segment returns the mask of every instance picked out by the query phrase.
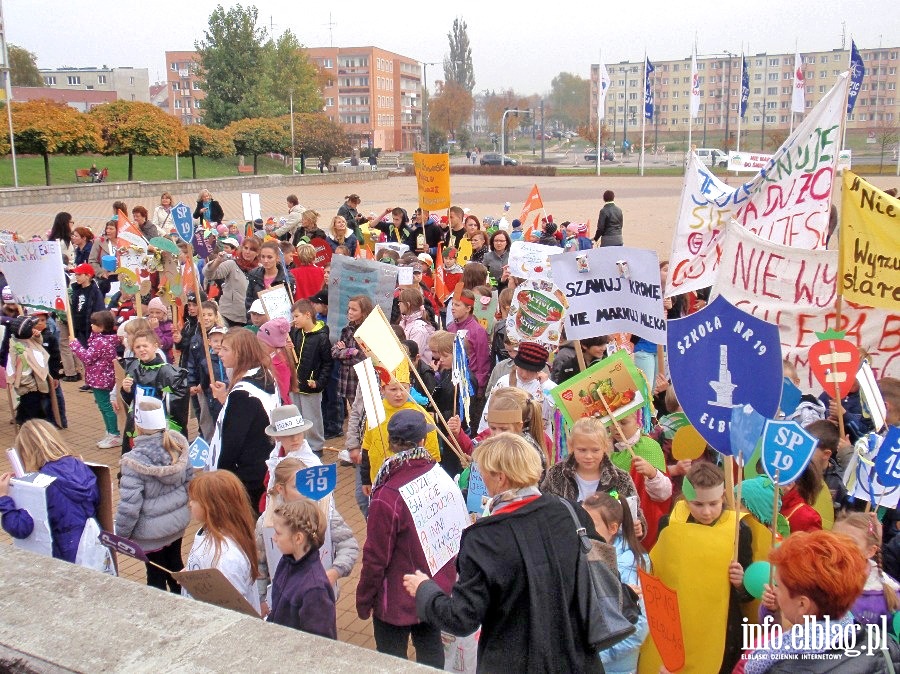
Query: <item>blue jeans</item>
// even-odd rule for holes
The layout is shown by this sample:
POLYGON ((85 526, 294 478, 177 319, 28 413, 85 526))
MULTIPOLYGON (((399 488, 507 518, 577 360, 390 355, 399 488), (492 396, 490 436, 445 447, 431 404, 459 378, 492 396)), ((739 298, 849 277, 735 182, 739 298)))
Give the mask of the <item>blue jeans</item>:
POLYGON ((358 465, 355 468, 355 484, 356 482, 355 494, 356 500, 361 511, 365 519, 368 519, 369 499, 362 491, 362 467, 358 465))

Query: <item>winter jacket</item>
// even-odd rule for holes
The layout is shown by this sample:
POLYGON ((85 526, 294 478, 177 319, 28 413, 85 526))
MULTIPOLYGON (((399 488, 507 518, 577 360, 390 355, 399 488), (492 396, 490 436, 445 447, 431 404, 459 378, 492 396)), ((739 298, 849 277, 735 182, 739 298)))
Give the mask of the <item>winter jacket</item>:
POLYGON ((498 255, 495 251, 491 250, 485 254, 482 262, 487 268, 491 277, 497 282, 498 291, 502 290, 508 284, 500 282, 503 272, 503 268, 508 265, 509 253, 508 249, 498 255))
POLYGON ((294 301, 298 301, 302 299, 308 299, 320 291, 324 285, 324 269, 314 265, 302 265, 289 270, 289 272, 294 280, 294 292, 293 297, 294 301))
POLYGON ((266 621, 332 639, 337 640, 336 611, 336 600, 333 588, 330 583, 320 562, 318 549, 311 549, 299 560, 287 554, 281 557, 272 582, 272 606, 266 621))
POLYGON ((248 277, 234 259, 224 259, 226 260, 213 262, 206 266, 204 274, 207 281, 222 281, 221 293, 218 299, 219 311, 221 315, 233 322, 242 324, 247 322, 247 305, 246 300, 248 284, 248 277))
POLYGON ((133 449, 121 458, 121 478, 119 488, 120 499, 116 517, 116 534, 134 540, 146 551, 157 550, 181 538, 190 521, 187 486, 192 476, 192 468, 188 461, 188 443, 184 436, 172 431, 166 431, 182 451, 173 464, 168 451, 162 445, 163 433, 135 436, 133 449))
POLYGON ((87 262, 91 264, 97 277, 106 270, 102 267, 102 256, 107 255, 116 255, 116 242, 108 239, 104 236, 99 236, 93 240, 93 244, 90 251, 87 262))
POLYGON ((359 244, 359 241, 353 233, 347 232, 343 242, 338 242, 334 237, 325 237, 333 253, 339 245, 347 247, 350 257, 355 257, 357 248, 359 244))
POLYGON ((410 314, 401 316, 399 322, 400 327, 402 328, 407 339, 416 342, 419 347, 419 354, 422 360, 427 363, 431 363, 431 351, 428 345, 428 341, 435 331, 434 326, 427 322, 424 310, 419 310, 410 314))
MULTIPOLYGON (((356 593, 357 616, 366 621, 371 615, 394 626, 406 626, 418 624, 421 619, 417 616, 415 600, 403 588, 403 575, 429 568, 417 533, 412 515, 399 490, 405 485, 432 469, 436 463, 428 459, 406 459, 407 451, 391 456, 392 469, 386 472, 384 481, 373 488, 367 522, 367 537, 363 552, 363 561, 356 593)), ((454 565, 448 562, 433 576, 442 591, 449 592, 456 575, 454 565)))
POLYGON ((486 386, 490 373, 491 366, 490 361, 490 346, 487 334, 485 330, 471 314, 462 323, 454 321, 447 326, 447 331, 454 333, 462 329, 467 330, 466 339, 472 349, 472 356, 469 362, 469 368, 477 384, 476 395, 485 396, 486 386))
POLYGON ((174 343, 173 347, 179 351, 179 367, 186 368, 189 355, 189 350, 193 337, 198 332, 198 318, 189 314, 185 310, 183 325, 181 331, 181 340, 174 343))
POLYGON ((78 340, 72 340, 70 343, 73 354, 85 365, 85 383, 93 388, 110 391, 114 388, 116 383, 114 366, 117 356, 118 337, 114 334, 92 333, 89 338, 87 347, 82 346, 78 340))
POLYGON ((208 220, 205 210, 205 202, 197 201, 195 210, 192 218, 201 220, 201 226, 204 223, 221 223, 224 218, 224 213, 222 208, 218 201, 212 199, 209 203, 209 215, 208 220))
MULTIPOLYGON (((570 454, 566 460, 555 464, 548 469, 540 487, 542 493, 550 493, 574 502, 579 501, 579 490, 575 475, 577 466, 574 454, 570 454)), ((632 477, 626 472, 615 466, 609 458, 605 457, 601 462, 600 481, 597 487, 597 491, 607 492, 616 491, 622 499, 638 494, 632 477)), ((639 502, 638 507, 639 519, 643 517, 639 502)))
MULTIPOLYGON (((580 372, 574 345, 571 341, 561 346, 554 358, 550 374, 550 378, 553 382, 560 383, 566 382, 569 379, 580 372)), ((590 354, 584 353, 586 367, 588 367, 597 361, 590 354)))
POLYGON ((282 241, 291 241, 296 231, 301 228, 302 220, 302 214, 307 208, 300 204, 291 207, 284 223, 273 230, 272 235, 282 241))
MULTIPOLYGON (((58 478, 48 486, 46 493, 48 516, 52 542, 53 557, 74 563, 85 523, 90 517, 95 517, 100 500, 99 488, 94 473, 79 459, 72 456, 67 456, 46 464, 37 472, 58 478)), ((25 509, 17 509, 11 496, 0 497, 0 512, 2 516, 2 528, 14 538, 25 539, 32 533, 34 526, 33 518, 25 509)))
POLYGON ((173 324, 171 320, 166 320, 159 323, 154 330, 160 342, 159 349, 166 354, 167 362, 174 363, 173 348, 174 343, 173 338, 173 324))
POLYGON ((416 608, 420 619, 454 635, 469 635, 481 626, 477 662, 478 672, 543 672, 552 673, 603 672, 600 660, 583 641, 576 598, 576 569, 580 546, 570 512, 553 496, 545 495, 517 507, 510 507, 478 520, 464 531, 456 564, 458 579, 450 594, 430 581, 421 584, 416 595, 416 608))
MULTIPOLYGON (((52 317, 47 323, 48 327, 43 330, 41 334, 43 347, 48 354, 49 360, 48 359, 50 376, 55 379, 60 379, 64 375, 64 371, 61 358, 59 339, 59 329, 52 317)), ((5 364, 4 354, 0 354, 0 364, 5 364)))
POLYGON ((607 202, 599 213, 597 226, 595 234, 593 238, 595 242, 600 241, 602 246, 619 246, 623 245, 623 239, 622 235, 623 225, 623 215, 621 209, 612 202, 607 202))
MULTIPOLYGON (((206 357, 206 350, 200 329, 196 329, 183 356, 187 373, 187 385, 191 387, 199 385, 205 392, 210 390, 209 366, 206 357)), ((228 382, 227 374, 218 354, 209 353, 213 368, 213 375, 217 381, 228 382)))
POLYGON ((189 395, 187 383, 187 371, 165 362, 157 353, 152 361, 144 363, 135 357, 120 358, 120 364, 126 376, 135 379, 130 393, 120 389, 120 395, 129 409, 126 425, 126 434, 133 432, 133 411, 132 407, 138 387, 142 388, 145 394, 162 400, 168 420, 173 429, 181 432, 187 430, 189 395))
POLYGON ((89 240, 80 248, 73 246, 74 254, 74 264, 77 266, 84 263, 88 264, 94 242, 89 240))
POLYGON ((803 500, 796 488, 791 488, 782 493, 782 504, 780 512, 787 520, 790 526, 791 533, 803 531, 814 531, 822 529, 822 519, 818 512, 803 500))
MULTIPOLYGON (((254 269, 247 275, 248 283, 245 300, 245 320, 252 304, 258 297, 258 293, 262 290, 266 290, 264 279, 265 270, 261 266, 254 269)), ((290 299, 294 297, 294 281, 293 276, 288 276, 286 281, 283 268, 279 263, 276 276, 270 285, 268 289, 272 288, 279 285, 287 285, 288 294, 290 299)))
POLYGON ((91 314, 105 309, 105 302, 103 294, 93 279, 88 286, 84 287, 77 283, 72 283, 72 295, 71 302, 72 320, 76 338, 85 346, 92 331, 90 321, 91 314))
POLYGON ((328 326, 322 321, 317 321, 312 330, 308 332, 293 327, 290 332, 290 338, 297 356, 297 370, 298 390, 300 394, 322 393, 329 383, 333 366, 332 351, 328 326), (315 381, 315 387, 310 387, 308 383, 311 379, 315 381))

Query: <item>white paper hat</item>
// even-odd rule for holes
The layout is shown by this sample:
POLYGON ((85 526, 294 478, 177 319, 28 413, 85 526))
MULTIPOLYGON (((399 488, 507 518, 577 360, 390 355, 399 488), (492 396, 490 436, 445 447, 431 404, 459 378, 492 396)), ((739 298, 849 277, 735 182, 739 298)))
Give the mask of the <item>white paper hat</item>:
POLYGON ((161 401, 149 396, 140 396, 135 405, 134 421, 136 426, 144 430, 166 430, 167 424, 165 413, 161 401))

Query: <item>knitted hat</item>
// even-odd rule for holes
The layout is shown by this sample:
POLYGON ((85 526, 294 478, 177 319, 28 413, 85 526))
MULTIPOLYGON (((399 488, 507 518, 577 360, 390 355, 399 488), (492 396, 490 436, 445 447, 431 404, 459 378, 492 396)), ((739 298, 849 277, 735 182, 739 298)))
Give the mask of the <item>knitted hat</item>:
POLYGON ((583 236, 587 234, 588 230, 587 224, 585 223, 581 223, 577 225, 577 233, 579 236, 583 236))
POLYGON ((167 308, 161 298, 157 297, 153 297, 148 304, 148 310, 158 310, 167 313, 167 308))
POLYGON ((309 298, 310 302, 315 304, 319 304, 328 305, 328 292, 325 290, 321 290, 309 298))
POLYGON ((95 276, 95 272, 91 264, 83 263, 73 268, 72 272, 75 274, 85 274, 91 277, 95 276))
POLYGON ((13 319, 10 324, 14 333, 17 338, 25 340, 30 339, 32 336, 33 330, 39 320, 33 316, 26 316, 13 319))
POLYGON ((547 349, 536 343, 528 342, 524 342, 519 345, 517 354, 514 359, 514 364, 522 369, 533 372, 540 372, 547 364, 549 356, 547 349))
POLYGON ((263 324, 257 333, 257 338, 264 344, 270 347, 275 348, 284 347, 287 342, 287 338, 290 328, 289 322, 283 316, 270 320, 263 324))
POLYGON ((511 225, 513 229, 517 229, 522 227, 522 222, 518 219, 513 219, 511 225))
POLYGON ((426 418, 419 410, 401 409, 393 414, 388 421, 387 428, 389 439, 407 442, 419 442, 429 433, 435 430, 435 426, 428 423, 426 418))

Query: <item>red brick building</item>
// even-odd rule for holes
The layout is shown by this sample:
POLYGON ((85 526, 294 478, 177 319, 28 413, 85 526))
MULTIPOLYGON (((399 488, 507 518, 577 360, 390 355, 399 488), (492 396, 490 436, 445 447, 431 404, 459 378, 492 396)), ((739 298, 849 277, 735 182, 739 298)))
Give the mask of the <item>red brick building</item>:
POLYGON ((177 117, 186 125, 202 123, 203 109, 202 103, 207 93, 200 88, 201 79, 197 76, 196 67, 197 51, 168 51, 165 53, 168 91, 168 112, 177 117))

